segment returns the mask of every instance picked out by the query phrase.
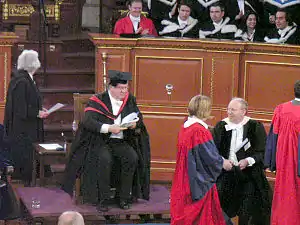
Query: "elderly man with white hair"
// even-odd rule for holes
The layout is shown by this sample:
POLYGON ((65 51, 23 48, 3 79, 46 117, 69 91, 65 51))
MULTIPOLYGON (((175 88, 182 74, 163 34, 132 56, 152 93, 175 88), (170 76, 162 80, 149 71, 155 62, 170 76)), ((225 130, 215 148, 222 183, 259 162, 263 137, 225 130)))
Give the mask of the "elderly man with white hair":
POLYGON ((11 144, 12 155, 16 171, 21 177, 26 185, 29 185, 31 181, 32 165, 33 143, 43 141, 43 118, 48 117, 48 112, 42 108, 42 100, 38 89, 33 79, 34 75, 41 65, 36 51, 32 50, 24 50, 20 55, 18 59, 17 71, 14 71, 11 76, 11 80, 8 89, 6 101, 4 122, 5 132, 5 138, 9 140, 11 144))
POLYGON ((223 170, 217 181, 217 185, 220 201, 222 208, 228 216, 232 218, 238 215, 239 219, 238 225, 248 225, 250 220, 252 225, 270 225, 269 219, 271 210, 271 200, 269 194, 269 185, 263 170, 264 164, 264 158, 266 138, 266 133, 262 123, 251 118, 246 115, 248 108, 248 104, 243 98, 233 98, 228 105, 227 112, 228 117, 218 122, 213 131, 213 136, 215 144, 219 151, 219 154, 224 158, 230 160, 234 165, 231 171, 227 171, 223 170))
POLYGON ((82 225, 86 224, 84 222, 83 216, 78 212, 74 211, 66 211, 61 214, 58 220, 58 225, 82 225))

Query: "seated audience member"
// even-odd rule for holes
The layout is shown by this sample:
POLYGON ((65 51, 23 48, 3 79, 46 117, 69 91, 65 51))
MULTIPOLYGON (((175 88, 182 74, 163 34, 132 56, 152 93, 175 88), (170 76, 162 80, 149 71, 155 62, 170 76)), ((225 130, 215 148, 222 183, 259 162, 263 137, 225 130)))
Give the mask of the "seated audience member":
POLYGON ((220 1, 218 0, 193 0, 194 4, 193 5, 192 10, 195 15, 192 14, 193 17, 197 19, 198 19, 199 23, 201 24, 210 20, 209 11, 210 6, 215 3, 220 1))
POLYGON ((248 225, 251 219, 251 224, 256 225, 269 225, 271 209, 270 188, 264 172, 264 158, 266 138, 266 133, 264 127, 261 123, 246 116, 248 105, 244 99, 240 98, 233 98, 230 102, 227 109, 228 117, 217 123, 213 131, 213 136, 216 146, 223 158, 230 160, 234 165, 231 171, 227 171, 223 170, 217 181, 218 191, 222 208, 229 217, 239 216, 238 225, 248 225))
POLYGON ((298 44, 300 43, 299 36, 299 31, 297 25, 291 21, 290 15, 284 10, 278 10, 276 14, 275 25, 276 23, 276 28, 271 29, 263 40, 268 43, 289 44, 298 44))
POLYGON ((198 24, 198 20, 193 18, 190 16, 191 12, 191 7, 187 0, 180 2, 180 4, 178 10, 178 16, 169 20, 168 19, 164 19, 161 23, 163 27, 163 28, 160 32, 159 30, 159 35, 165 36, 180 37, 184 37, 197 38, 198 36, 199 29, 198 24))
POLYGON ((258 27, 257 23, 258 23, 257 15, 255 13, 251 12, 244 17, 244 21, 242 25, 240 30, 239 28, 235 34, 235 39, 237 40, 241 40, 249 42, 263 42, 264 40, 264 31, 258 27))
POLYGON ((262 4, 261 1, 257 0, 224 0, 225 8, 228 17, 230 17, 231 21, 238 26, 243 22, 243 18, 250 13, 253 12, 256 14, 257 19, 261 19, 263 16, 262 4))
POLYGON ((167 18, 170 19, 176 14, 177 2, 180 0, 147 0, 150 13, 150 18, 152 19, 155 26, 157 30, 159 30, 161 26, 161 22, 162 20, 167 18))
POLYGON ((125 35, 131 35, 142 36, 146 35, 153 36, 157 36, 157 33, 154 25, 151 19, 149 19, 141 15, 142 7, 142 0, 130 0, 128 7, 129 7, 129 15, 117 21, 114 28, 114 34, 125 35))
POLYGON ((231 24, 230 23, 230 18, 228 17, 224 18, 224 6, 219 2, 215 3, 210 6, 210 15, 211 21, 209 21, 203 24, 204 25, 200 24, 201 27, 199 31, 199 38, 207 38, 226 39, 233 39, 234 37, 235 32, 237 31, 237 27, 235 25, 231 24))
POLYGON ((207 125, 205 121, 210 118, 211 106, 211 101, 209 97, 201 95, 197 95, 192 98, 188 106, 188 110, 189 116, 181 127, 178 137, 177 147, 178 149, 176 161, 176 167, 171 190, 171 200, 170 204, 171 220, 171 225, 185 225, 189 224, 206 225, 219 225, 232 224, 230 220, 222 211, 217 192, 216 181, 223 168, 226 170, 231 170, 233 164, 228 160, 224 159, 219 154, 207 125))
POLYGON ((282 9, 289 13, 291 17, 291 21, 295 22, 298 25, 300 25, 300 1, 298 0, 280 0, 282 1, 276 0, 264 0, 263 3, 264 16, 263 21, 266 27, 274 27, 275 23, 275 16, 278 9, 282 9))
POLYGON ((62 213, 59 218, 58 221, 58 225, 85 225, 84 220, 82 216, 79 212, 73 211, 67 211, 63 213, 62 213))
POLYGON ((110 79, 108 90, 102 93, 97 94, 91 97, 85 109, 85 115, 76 133, 76 137, 72 145, 69 160, 66 169, 64 182, 62 186, 63 190, 72 195, 76 176, 82 172, 81 181, 81 191, 84 203, 96 204, 99 211, 107 211, 112 199, 111 186, 117 188, 116 199, 121 209, 126 209, 130 208, 131 201, 137 198, 149 199, 150 161, 150 154, 149 137, 143 121, 142 115, 139 110, 136 103, 135 97, 128 92, 129 85, 128 81, 132 79, 131 73, 109 70, 108 75, 110 79), (128 121, 127 126, 121 126, 121 123, 126 115, 137 113, 137 119, 128 121))

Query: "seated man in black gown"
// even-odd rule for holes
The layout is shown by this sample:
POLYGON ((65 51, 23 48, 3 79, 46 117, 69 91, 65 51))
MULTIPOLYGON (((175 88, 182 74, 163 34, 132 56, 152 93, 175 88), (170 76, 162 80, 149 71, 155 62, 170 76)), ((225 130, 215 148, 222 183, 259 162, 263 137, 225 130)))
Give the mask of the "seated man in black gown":
POLYGON ((283 9, 281 9, 277 11, 275 20, 276 28, 271 29, 265 38, 264 37, 265 42, 269 43, 286 44, 293 44, 297 45, 300 44, 299 37, 299 30, 297 26, 292 20, 288 12, 283 9))
POLYGON ((234 35, 237 30, 237 29, 236 25, 232 24, 230 24, 230 18, 228 17, 224 18, 225 13, 225 9, 223 5, 219 2, 215 3, 210 6, 210 15, 211 21, 209 21, 203 24, 203 26, 201 23, 201 27, 199 33, 199 38, 206 38, 225 39, 233 39, 234 35))
POLYGON ((62 187, 67 193, 72 194, 76 176, 81 171, 82 176, 81 185, 81 190, 84 202, 89 203, 96 204, 99 211, 107 211, 110 203, 112 177, 117 188, 118 202, 121 209, 128 209, 133 198, 138 198, 149 199, 150 159, 150 155, 149 138, 146 129, 144 125, 142 116, 136 103, 135 97, 128 92, 128 82, 132 77, 130 73, 116 71, 110 70, 108 74, 110 79, 108 91, 94 95, 90 99, 85 109, 84 119, 79 126, 75 139, 72 145, 69 161, 65 173, 65 181, 62 187), (120 126, 124 121, 124 117, 137 113, 136 117, 124 126, 120 126))
POLYGON ((197 38, 198 36, 199 29, 198 24, 198 20, 193 18, 190 16, 192 7, 192 3, 187 0, 182 0, 178 8, 178 16, 170 19, 165 19, 161 21, 162 28, 160 32, 159 30, 159 35, 173 37, 182 37, 197 38))

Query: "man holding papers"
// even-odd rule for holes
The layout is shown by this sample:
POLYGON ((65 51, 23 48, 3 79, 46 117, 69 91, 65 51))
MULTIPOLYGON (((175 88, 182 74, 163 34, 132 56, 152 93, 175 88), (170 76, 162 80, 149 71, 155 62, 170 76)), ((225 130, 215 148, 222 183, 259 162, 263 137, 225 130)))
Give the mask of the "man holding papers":
POLYGON ((34 74, 40 68, 40 63, 37 52, 33 50, 24 50, 18 58, 18 63, 17 68, 18 70, 12 73, 11 80, 8 89, 5 110, 4 124, 5 136, 11 143, 12 155, 14 164, 17 174, 21 176, 25 183, 25 185, 29 185, 31 181, 33 152, 34 152, 32 143, 37 142, 42 142, 44 133, 43 128, 43 119, 47 117, 50 114, 46 110, 42 108, 42 102, 40 93, 33 79, 34 74))
POLYGON ((128 209, 133 198, 140 198, 149 199, 150 161, 150 155, 149 138, 140 113, 136 103, 135 97, 128 92, 128 80, 132 79, 131 73, 110 70, 108 73, 110 79, 108 91, 92 96, 89 101, 85 109, 85 116, 78 129, 75 140, 72 145, 70 159, 66 169, 65 181, 62 187, 66 192, 72 194, 74 183, 79 170, 82 172, 82 193, 84 202, 88 203, 97 204, 98 211, 107 211, 109 208, 111 195, 110 190, 111 186, 117 187, 117 198, 120 208, 124 209, 128 209))
POLYGON ((240 98, 233 98, 229 104, 227 111, 228 117, 217 123, 213 131, 213 135, 216 146, 223 157, 232 161, 235 167, 230 171, 223 171, 219 177, 217 183, 221 205, 226 214, 230 217, 239 216, 239 225, 247 225, 251 219, 251 224, 258 225, 270 224, 269 221, 271 206, 269 194, 269 186, 263 170, 263 159, 265 150, 266 134, 264 127, 261 123, 246 116, 248 105, 244 99, 240 98))

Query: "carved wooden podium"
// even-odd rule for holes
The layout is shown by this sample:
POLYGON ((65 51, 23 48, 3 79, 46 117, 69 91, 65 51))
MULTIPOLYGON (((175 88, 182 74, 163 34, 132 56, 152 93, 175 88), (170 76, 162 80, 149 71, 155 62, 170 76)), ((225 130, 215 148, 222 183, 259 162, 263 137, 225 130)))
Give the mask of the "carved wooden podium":
POLYGON ((18 37, 13 33, 0 33, 0 118, 1 124, 4 116, 4 112, 6 97, 7 90, 10 79, 11 71, 11 49, 13 45, 17 40, 18 37))
POLYGON ((300 78, 300 46, 260 44, 249 44, 242 42, 231 42, 208 40, 143 38, 139 39, 126 39, 111 35, 89 34, 96 47, 96 92, 103 91, 103 81, 106 70, 111 69, 132 72, 131 92, 136 96, 138 104, 144 116, 147 127, 150 134, 151 148, 151 180, 171 180, 175 166, 177 134, 187 114, 186 106, 193 95, 202 93, 211 97, 213 101, 212 113, 215 118, 209 122, 213 125, 218 121, 226 117, 227 105, 232 97, 237 96, 245 98, 249 104, 249 116, 263 122, 267 129, 271 120, 274 108, 277 104, 293 99, 293 86, 295 81, 300 78))

